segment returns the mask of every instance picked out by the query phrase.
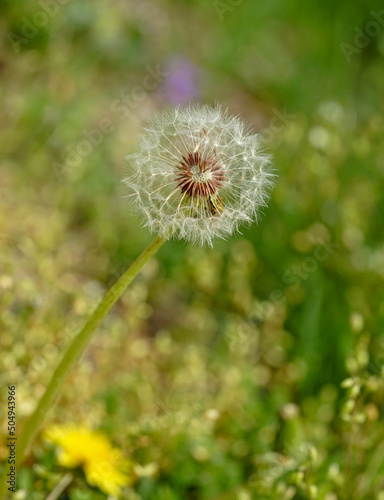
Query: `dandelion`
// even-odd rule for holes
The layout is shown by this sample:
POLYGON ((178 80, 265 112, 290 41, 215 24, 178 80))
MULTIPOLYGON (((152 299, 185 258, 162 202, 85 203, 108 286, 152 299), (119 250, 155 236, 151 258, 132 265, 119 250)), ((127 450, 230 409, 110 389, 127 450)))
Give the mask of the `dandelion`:
POLYGON ((120 450, 113 448, 107 438, 102 434, 91 430, 83 426, 69 425, 55 425, 48 428, 45 433, 45 439, 57 446, 57 461, 59 465, 69 468, 73 468, 82 467, 88 482, 91 486, 96 486, 105 493, 116 497, 120 496, 122 487, 132 484, 132 475, 133 465, 124 458, 120 450))
POLYGON ((261 209, 265 207, 273 177, 270 166, 270 158, 261 148, 259 136, 251 133, 239 118, 231 116, 220 108, 201 105, 175 109, 156 116, 145 130, 141 139, 140 152, 127 157, 130 164, 130 174, 124 181, 128 186, 131 205, 142 217, 144 225, 152 232, 166 239, 173 236, 196 243, 212 245, 212 241, 215 236, 224 238, 236 231, 241 223, 249 223, 257 219, 261 209))
MULTIPOLYGON (((144 266, 170 237, 182 238, 192 242, 211 245, 214 237, 226 238, 237 230, 242 223, 249 223, 257 219, 268 199, 268 194, 273 182, 269 156, 263 152, 258 136, 250 132, 239 118, 231 116, 219 107, 195 106, 183 108, 177 108, 156 117, 143 134, 140 152, 128 157, 131 169, 130 175, 124 180, 130 191, 129 196, 133 206, 141 215, 145 225, 157 235, 153 240, 106 293, 85 325, 73 339, 63 356, 34 412, 29 418, 17 443, 17 466, 24 459, 45 417, 57 398, 64 382, 90 341, 94 332, 128 286, 144 266)), ((55 442, 62 447, 59 458, 62 464, 82 465, 90 483, 97 485, 105 491, 116 491, 129 479, 117 465, 120 460, 119 455, 113 453, 107 442, 89 431, 71 429, 55 442), (95 466, 106 455, 111 456, 109 464, 117 464, 109 479, 96 475, 95 466), (81 446, 80 442, 89 443, 81 446)), ((3 469, 0 484, 0 496, 5 484, 7 469, 3 469)), ((52 430, 50 435, 53 440, 55 435, 52 430)))

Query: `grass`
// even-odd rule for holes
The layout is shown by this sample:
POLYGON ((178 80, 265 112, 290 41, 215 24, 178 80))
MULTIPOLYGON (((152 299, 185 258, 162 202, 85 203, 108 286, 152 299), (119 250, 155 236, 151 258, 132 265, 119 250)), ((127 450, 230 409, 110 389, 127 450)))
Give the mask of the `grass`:
MULTIPOLYGON (((136 281, 102 325, 70 379, 46 424, 76 422, 102 431, 134 464, 135 481, 122 497, 146 500, 282 499, 367 500, 384 498, 382 451, 384 440, 382 420, 383 390, 382 364, 384 313, 382 294, 384 263, 382 224, 384 214, 382 137, 384 129, 382 92, 384 40, 382 29, 348 62, 339 44, 355 44, 356 27, 364 31, 374 12, 382 12, 380 3, 253 2, 245 0, 219 18, 217 2, 187 1, 92 3, 73 1, 63 5, 15 52, 8 33, 25 37, 25 25, 41 8, 24 1, 3 1, 1 58, 2 92, 0 211, 1 405, 5 408, 7 385, 17 386, 17 421, 18 433, 41 396, 71 336, 81 328, 102 295, 151 240, 128 210, 120 180, 125 174, 124 156, 134 151, 142 125, 157 110, 169 105, 170 78, 166 77, 138 103, 131 93, 157 65, 165 72, 174 56, 186 58, 196 68, 196 89, 202 102, 227 102, 230 109, 265 134, 280 178, 262 220, 226 242, 218 242, 213 249, 201 249, 171 240, 136 281), (101 129, 105 119, 112 124, 92 150, 71 162, 69 156, 92 131, 101 129), (339 387, 348 376, 353 378, 352 387, 339 387)), ((18 474, 18 499, 44 500, 68 470, 57 465, 53 450, 39 435, 32 452, 18 474)), ((106 495, 89 485, 81 469, 75 469, 73 480, 59 500, 102 499, 106 495)), ((0 447, 0 457, 5 460, 9 451, 0 447)))

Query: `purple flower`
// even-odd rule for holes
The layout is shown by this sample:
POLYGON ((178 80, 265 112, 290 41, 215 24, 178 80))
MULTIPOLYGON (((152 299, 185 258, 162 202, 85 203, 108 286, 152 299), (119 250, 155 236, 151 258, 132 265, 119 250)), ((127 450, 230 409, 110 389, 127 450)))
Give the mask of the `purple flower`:
POLYGON ((198 98, 200 94, 197 83, 197 70, 196 66, 192 64, 188 58, 181 56, 176 56, 167 62, 166 69, 170 74, 163 82, 160 88, 161 93, 166 101, 174 106, 181 105, 194 100, 198 98))

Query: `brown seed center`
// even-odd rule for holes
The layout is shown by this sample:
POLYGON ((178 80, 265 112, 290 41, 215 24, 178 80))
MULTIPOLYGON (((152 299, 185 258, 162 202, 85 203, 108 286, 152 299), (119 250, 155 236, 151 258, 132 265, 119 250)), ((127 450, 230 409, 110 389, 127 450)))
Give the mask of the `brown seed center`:
POLYGON ((176 180, 182 193, 188 194, 191 198, 212 196, 217 194, 218 189, 223 185, 224 177, 224 172, 217 158, 210 154, 204 158, 200 152, 193 152, 183 156, 181 161, 177 166, 177 176, 176 180))

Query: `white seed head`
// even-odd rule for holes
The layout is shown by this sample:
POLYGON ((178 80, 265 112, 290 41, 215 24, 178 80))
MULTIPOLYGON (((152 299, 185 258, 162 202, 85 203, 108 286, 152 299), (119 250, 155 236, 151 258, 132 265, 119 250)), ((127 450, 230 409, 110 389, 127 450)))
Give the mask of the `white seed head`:
POLYGON ((130 191, 128 195, 133 209, 141 215, 145 226, 163 238, 176 237, 200 244, 211 244, 215 235, 224 238, 236 231, 241 223, 249 223, 257 219, 261 209, 265 206, 274 177, 270 165, 270 157, 262 151, 259 136, 247 131, 245 125, 239 118, 230 116, 218 106, 214 108, 204 105, 199 105, 174 109, 157 115, 144 131, 141 140, 139 153, 128 156, 130 173, 124 180, 130 191))

